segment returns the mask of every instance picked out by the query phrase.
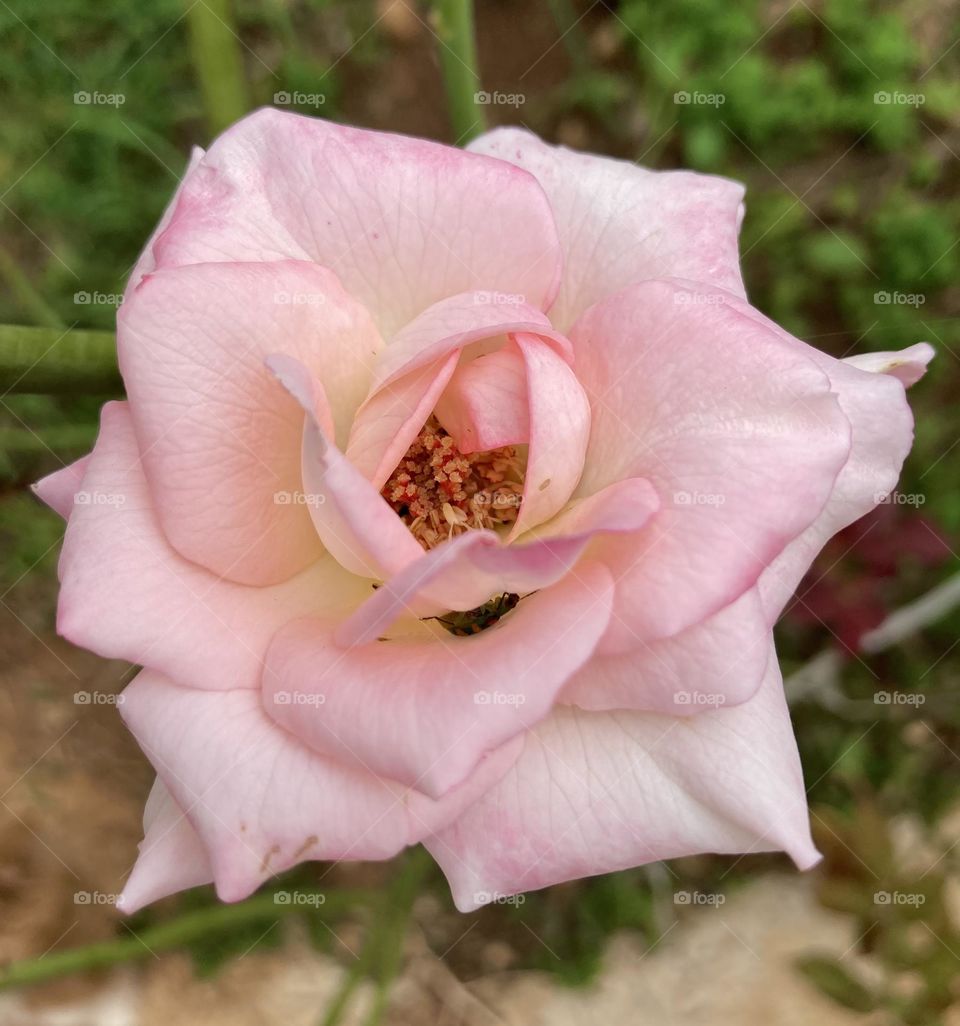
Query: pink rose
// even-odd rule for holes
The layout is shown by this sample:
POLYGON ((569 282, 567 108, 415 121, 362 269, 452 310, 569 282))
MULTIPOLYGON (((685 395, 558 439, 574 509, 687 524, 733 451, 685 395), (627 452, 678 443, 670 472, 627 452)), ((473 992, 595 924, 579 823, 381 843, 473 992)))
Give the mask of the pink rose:
POLYGON ((499 896, 689 853, 786 850, 801 868, 818 860, 770 629, 819 548, 894 487, 913 429, 904 391, 932 356, 929 346, 837 361, 792 338, 746 302, 736 254, 743 189, 719 177, 663 172, 547 146, 522 130, 495 130, 468 151, 261 110, 198 154, 134 273, 118 318, 119 359, 129 399, 106 405, 94 453, 37 484, 40 497, 67 516, 57 629, 75 644, 145 667, 124 693, 120 711, 157 772, 139 857, 120 903, 126 911, 211 879, 224 901, 241 900, 272 875, 307 859, 384 859, 423 841, 441 865, 462 911, 499 896))

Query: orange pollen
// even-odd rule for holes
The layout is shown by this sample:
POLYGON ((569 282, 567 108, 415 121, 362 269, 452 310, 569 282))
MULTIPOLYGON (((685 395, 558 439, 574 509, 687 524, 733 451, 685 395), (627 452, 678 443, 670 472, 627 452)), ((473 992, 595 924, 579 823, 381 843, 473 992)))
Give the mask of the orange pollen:
POLYGON ((514 446, 465 455, 458 450, 452 438, 432 416, 424 426, 381 490, 381 494, 408 526, 419 542, 428 549, 455 535, 471 529, 508 527, 517 520, 523 491, 523 475, 521 463, 514 446))

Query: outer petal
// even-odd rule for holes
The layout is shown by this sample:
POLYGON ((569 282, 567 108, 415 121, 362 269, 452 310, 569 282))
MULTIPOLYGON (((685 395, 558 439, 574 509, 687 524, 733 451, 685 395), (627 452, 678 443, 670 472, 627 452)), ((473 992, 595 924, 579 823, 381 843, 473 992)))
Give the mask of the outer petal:
POLYGON ((346 127, 265 108, 250 115, 219 137, 185 185, 169 225, 154 247, 159 267, 220 260, 258 261, 290 258, 311 260, 335 270, 347 289, 372 311, 387 336, 437 300, 475 288, 518 292, 540 308, 552 300, 560 274, 559 251, 552 215, 543 191, 532 176, 506 163, 426 141, 346 127))
POLYGON ((626 161, 589 155, 547 145, 528 132, 514 128, 498 128, 474 141, 469 148, 514 163, 535 175, 548 195, 558 227, 564 259, 564 276, 559 295, 550 310, 552 322, 565 331, 588 306, 639 280, 676 276, 701 281, 744 295, 736 242, 743 213, 743 186, 725 179, 686 172, 653 172, 626 161))
POLYGON ((641 713, 590 713, 569 709, 559 710, 527 737, 524 753, 504 778, 452 825, 426 843, 449 880, 457 907, 467 912, 497 896, 531 890, 572 879, 694 853, 786 850, 802 869, 819 859, 810 837, 803 781, 775 655, 771 653, 766 680, 754 698, 745 704, 684 719, 641 713))
POLYGON ((252 588, 221 580, 175 553, 166 541, 153 512, 126 403, 113 402, 103 406, 100 433, 84 478, 84 491, 91 501, 76 506, 68 523, 59 566, 61 585, 58 610, 58 630, 64 637, 103 656, 149 665, 189 685, 207 688, 253 688, 259 685, 261 662, 273 633, 290 620, 303 615, 331 615, 367 596, 370 586, 342 571, 329 555, 285 584, 264 588, 252 588))
POLYGON ((630 288, 588 310, 572 331, 578 377, 592 401, 592 429, 578 495, 588 495, 623 477, 641 476, 653 482, 664 506, 640 537, 606 540, 604 556, 618 576, 618 647, 625 651, 642 640, 676 634, 728 604, 753 585, 765 566, 817 517, 849 452, 849 425, 830 390, 830 381, 807 355, 728 303, 723 293, 677 283, 649 282, 630 288))
POLYGON ((895 352, 878 352, 847 357, 842 362, 872 373, 884 373, 896 377, 907 388, 922 378, 930 361, 935 354, 933 347, 927 343, 918 343, 901 351, 895 352))
MULTIPOLYGON (((81 484, 90 458, 89 454, 35 482, 31 487, 37 496, 64 519, 68 520, 77 500, 77 494, 81 489, 81 484)), ((81 497, 78 502, 83 503, 85 498, 81 497)))
POLYGON ((311 619, 298 621, 277 633, 265 662, 264 707, 269 716, 314 750, 360 768, 366 768, 439 798, 471 775, 482 755, 535 725, 548 714, 564 681, 588 659, 608 622, 613 589, 611 575, 601 564, 581 564, 559 584, 526 598, 499 624, 469 638, 435 636, 425 640, 376 641, 346 649, 336 645, 331 624, 311 619))
POLYGON ((851 452, 837 479, 828 502, 816 521, 781 554, 760 577, 759 586, 770 623, 774 622, 822 547, 833 535, 869 512, 895 488, 902 466, 913 442, 913 418, 905 396, 905 385, 920 379, 934 351, 924 342, 897 353, 877 353, 839 361, 796 340, 752 308, 730 296, 729 303, 817 363, 830 380, 831 387, 852 427, 851 452))
POLYGON ((128 914, 171 894, 213 881, 213 873, 208 855, 198 835, 161 780, 157 778, 148 797, 144 813, 144 837, 139 846, 139 856, 117 902, 117 909, 128 914))
POLYGON ((145 275, 153 272, 157 267, 153 250, 154 244, 167 227, 180 198, 185 183, 204 157, 204 149, 194 146, 191 151, 187 166, 174 194, 135 265, 128 280, 125 292, 125 299, 135 290, 145 275))
POLYGON ((470 780, 438 802, 369 773, 353 770, 310 752, 264 714, 259 693, 244 690, 217 692, 180 688, 159 675, 144 670, 125 690, 121 714, 178 805, 185 811, 209 854, 218 894, 225 902, 243 899, 270 876, 307 859, 383 859, 445 826, 501 776, 517 756, 521 742, 507 745, 488 756, 470 780))
POLYGON ((559 700, 587 710, 604 711, 622 709, 650 711, 677 716, 695 715, 719 706, 733 706, 751 699, 762 683, 769 657, 768 624, 757 588, 753 588, 723 610, 672 637, 650 641, 625 654, 604 655, 601 650, 569 680, 559 700))
POLYGON ((157 511, 170 542, 185 557, 242 583, 261 585, 282 581, 314 561, 322 552, 305 505, 277 500, 299 493, 302 413, 262 365, 265 354, 283 351, 303 361, 326 388, 335 427, 343 436, 366 390, 379 338, 365 312, 343 292, 330 273, 309 263, 206 265, 160 272, 148 278, 118 312, 120 363, 157 511))

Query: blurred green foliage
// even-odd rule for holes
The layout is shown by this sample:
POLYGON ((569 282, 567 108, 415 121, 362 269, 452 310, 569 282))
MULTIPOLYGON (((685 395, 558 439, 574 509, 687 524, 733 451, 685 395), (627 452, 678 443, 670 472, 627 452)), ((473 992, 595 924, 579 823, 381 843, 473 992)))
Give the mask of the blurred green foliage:
MULTIPOLYGON (((545 86, 522 82, 532 102, 519 113, 531 128, 552 139, 576 119, 586 146, 661 167, 685 166, 742 180, 748 187, 742 246, 745 278, 754 303, 793 332, 838 356, 930 340, 940 351, 931 375, 910 393, 919 426, 900 490, 925 496, 924 515, 943 533, 944 559, 935 566, 900 562, 892 580, 861 582, 896 607, 958 570, 960 450, 955 398, 960 390, 960 175, 960 49, 950 51, 957 29, 946 6, 858 0, 787 3, 623 0, 618 5, 551 4, 567 34, 551 59, 567 63, 545 86)), ((205 110, 180 1, 60 0, 46 5, 10 0, 0 5, 6 59, 0 67, 0 216, 4 224, 0 255, 0 321, 111 327, 116 304, 77 302, 75 293, 116 295, 183 169, 191 145, 205 145, 213 112, 205 110), (75 103, 75 93, 98 91, 125 97, 117 106, 75 103)), ((884 887, 910 889, 886 858, 890 822, 909 811, 932 829, 956 800, 960 724, 954 699, 960 649, 952 649, 960 624, 956 614, 882 657, 850 660, 841 680, 845 699, 871 705, 875 690, 893 684, 921 690, 928 698, 921 723, 915 707, 873 711, 868 721, 844 718, 810 700, 794 709, 804 764, 827 858, 823 899, 862 918, 867 945, 894 971, 918 971, 924 986, 910 1001, 864 986, 837 963, 810 958, 801 967, 811 981, 850 1008, 887 1007, 908 1023, 929 1023, 951 1001, 943 945, 906 953, 896 938, 925 915, 946 945, 960 952, 960 939, 941 918, 937 873, 931 874, 927 904, 876 909, 877 879, 851 863, 850 852, 872 867, 886 860, 884 887)), ((280 92, 325 96, 302 112, 340 119, 349 95, 351 110, 383 111, 377 84, 358 101, 352 92, 386 64, 427 59, 374 23, 374 4, 294 0, 237 0, 233 14, 240 41, 224 34, 223 45, 239 47, 250 103, 269 103, 280 92)), ((605 938, 618 929, 637 929, 653 944, 660 934, 654 880, 641 870, 527 896, 523 905, 494 907, 479 913, 487 933, 510 933, 524 960, 580 982, 596 970, 605 938)), ((17 486, 85 450, 98 400, 15 397, 0 408, 0 431, 26 431, 0 455, 0 536, 5 586, 55 559, 60 523, 17 486)), ((795 667, 832 641, 826 628, 800 629, 788 617, 779 630, 785 667, 795 667)), ((731 886, 763 858, 746 859, 721 883, 720 861, 694 860, 676 866, 679 878, 731 886)), ((240 935, 194 953, 208 967, 257 939, 240 935)), ((505 57, 481 48, 481 67, 495 71, 505 57)), ((439 96, 419 98, 426 112, 443 104, 439 96)), ((213 899, 199 891, 186 905, 213 899)))

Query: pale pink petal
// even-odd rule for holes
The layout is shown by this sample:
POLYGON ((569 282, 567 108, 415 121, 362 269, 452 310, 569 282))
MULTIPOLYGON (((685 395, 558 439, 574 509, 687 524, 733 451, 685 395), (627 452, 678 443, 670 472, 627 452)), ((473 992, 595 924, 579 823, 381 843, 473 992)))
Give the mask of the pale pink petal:
POLYGON ((115 906, 123 913, 130 914, 160 899, 183 890, 213 881, 213 873, 206 850, 182 809, 177 804, 164 784, 158 776, 148 797, 143 816, 144 837, 139 846, 138 858, 115 906))
POLYGON ((816 521, 777 558, 761 576, 759 584, 770 624, 776 620, 822 547, 832 536, 870 511, 894 490, 913 439, 913 418, 904 393, 904 380, 915 381, 925 365, 922 358, 900 365, 899 371, 886 359, 876 373, 845 360, 839 361, 818 353, 821 364, 853 429, 850 457, 841 471, 827 505, 816 521))
POLYGON ((134 291, 144 276, 156 270, 156 262, 153 251, 154 244, 166 228, 170 221, 186 182, 204 156, 204 149, 194 146, 191 151, 187 166, 171 199, 132 270, 125 289, 125 298, 134 291))
POLYGON ((470 610, 503 593, 523 594, 552 585, 570 572, 588 544, 601 534, 627 534, 639 532, 658 508, 657 499, 649 484, 640 478, 619 482, 591 501, 576 519, 576 533, 538 538, 526 544, 504 545, 494 532, 473 530, 462 534, 425 553, 380 587, 363 605, 337 628, 335 640, 342 648, 366 644, 377 638, 399 617, 406 614, 421 616, 447 610, 470 610))
POLYGON ((481 452, 528 442, 530 431, 525 364, 516 342, 510 342, 501 349, 478 357, 462 365, 457 369, 436 405, 434 411, 439 422, 450 435, 461 453, 481 452))
POLYGON ((262 660, 274 631, 293 618, 308 615, 330 615, 348 609, 371 591, 368 584, 343 571, 329 555, 284 584, 256 589, 221 580, 175 553, 165 539, 152 509, 127 404, 114 402, 103 406, 99 438, 88 464, 83 487, 89 501, 75 506, 68 523, 59 566, 61 585, 57 621, 58 631, 70 641, 104 656, 151 666, 188 685, 206 688, 257 688, 262 660))
POLYGON ((639 476, 651 481, 663 505, 646 530, 636 536, 604 539, 599 557, 608 562, 618 579, 617 618, 611 627, 624 651, 641 640, 677 634, 727 605, 752 586, 768 563, 817 518, 849 453, 850 426, 831 391, 830 381, 810 356, 736 308, 723 292, 672 282, 646 282, 596 305, 578 322, 571 335, 576 353, 578 378, 591 400, 591 435, 577 496, 587 496, 624 477, 639 476))
POLYGON ((933 347, 925 342, 916 344, 900 351, 888 352, 877 352, 847 357, 843 362, 868 372, 889 374, 897 378, 907 388, 922 378, 929 363, 935 354, 933 347))
POLYGON ((387 384, 366 401, 354 421, 346 451, 347 458, 378 490, 383 487, 435 408, 457 368, 460 353, 452 352, 387 384))
POLYGON ((499 623, 472 637, 455 637, 443 632, 417 640, 397 638, 342 649, 333 639, 334 624, 313 619, 299 620, 278 632, 266 657, 264 676, 263 707, 275 721, 317 752, 400 781, 433 797, 441 797, 471 774, 482 755, 529 729, 549 713, 559 688, 590 656, 608 622, 613 591, 610 573, 598 563, 583 563, 556 585, 526 597, 499 623))
POLYGON ((262 364, 266 353, 283 352, 301 360, 324 385, 337 432, 343 439, 366 390, 380 338, 365 312, 343 292, 330 272, 306 263, 278 262, 270 264, 200 265, 158 272, 145 280, 118 312, 119 357, 148 479, 165 534, 181 555, 239 583, 262 585, 283 581, 316 560, 322 550, 304 503, 283 499, 301 492, 300 455, 303 415, 262 364))
POLYGON ((525 364, 530 435, 522 498, 518 517, 511 532, 511 539, 547 520, 562 509, 573 493, 581 476, 590 433, 591 411, 589 399, 572 368, 539 336, 521 333, 514 336, 525 364))
POLYGON ((539 309, 525 302, 497 302, 491 292, 475 291, 449 297, 427 309, 389 340, 389 344, 379 355, 373 374, 371 385, 372 393, 416 369, 475 343, 495 341, 509 334, 524 332, 538 335, 551 342, 560 354, 570 360, 573 353, 569 341, 553 329, 549 320, 539 309))
POLYGON ((559 250, 551 209, 535 178, 507 163, 423 140, 350 128, 265 108, 247 117, 218 138, 185 184, 169 225, 154 247, 159 267, 201 262, 307 259, 333 269, 350 292, 371 310, 386 336, 445 296, 479 288, 522 294, 531 305, 542 308, 554 297, 560 273, 559 250))
POLYGON ((511 770, 455 823, 426 843, 448 878, 458 908, 467 912, 501 895, 511 895, 578 878, 702 852, 732 853, 785 850, 802 869, 819 860, 810 836, 804 785, 775 654, 771 653, 763 686, 749 702, 684 719, 649 713, 625 712, 599 713, 560 708, 527 736, 526 748, 511 770))
MULTIPOLYGON (((64 520, 68 520, 77 501, 76 494, 80 491, 84 474, 90 458, 89 453, 68 465, 47 475, 30 486, 34 493, 47 505, 61 516, 64 520)), ((78 501, 83 502, 84 496, 78 501)))
POLYGON ((310 751, 265 715, 260 694, 247 690, 217 692, 181 687, 150 671, 144 671, 124 690, 120 713, 179 807, 184 810, 209 854, 218 895, 227 902, 243 899, 271 876, 303 861, 316 859, 369 860, 388 858, 446 825, 501 777, 517 755, 523 741, 510 742, 486 757, 469 780, 439 801, 366 772, 359 772, 310 751))
POLYGON ((383 578, 399 571, 422 556, 423 550, 406 526, 367 479, 325 436, 314 414, 318 404, 317 383, 305 366, 291 357, 274 354, 267 358, 267 366, 307 414, 303 426, 302 449, 302 477, 305 494, 310 497, 309 510, 318 535, 328 551, 351 573, 370 578, 383 578))
POLYGON ((545 144, 529 132, 515 128, 498 128, 471 143, 469 149, 501 158, 533 173, 547 192, 558 228, 564 259, 564 274, 560 292, 550 311, 552 323, 564 332, 588 306, 635 282, 650 278, 681 277, 701 281, 744 294, 739 265, 737 238, 743 214, 743 188, 738 182, 684 171, 653 172, 626 161, 591 155, 545 144))
POLYGON ((737 705, 753 697, 762 682, 769 656, 769 628, 757 588, 750 589, 726 608, 674 636, 640 643, 624 654, 604 655, 602 642, 593 658, 567 682, 559 701, 588 710, 609 711, 620 709, 641 710, 679 716, 694 715, 716 707, 737 705))

